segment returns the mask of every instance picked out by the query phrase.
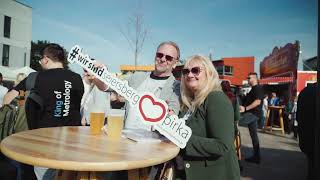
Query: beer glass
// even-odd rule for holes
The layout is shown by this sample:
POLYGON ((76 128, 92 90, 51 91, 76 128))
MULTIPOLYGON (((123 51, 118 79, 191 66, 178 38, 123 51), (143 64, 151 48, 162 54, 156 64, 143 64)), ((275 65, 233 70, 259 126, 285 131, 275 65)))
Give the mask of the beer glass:
POLYGON ((90 115, 90 130, 91 134, 96 135, 101 134, 102 132, 102 128, 104 124, 105 117, 105 113, 103 112, 91 112, 90 115))
POLYGON ((108 125, 107 126, 107 130, 108 138, 112 140, 119 140, 121 137, 123 127, 124 123, 124 112, 125 111, 121 110, 112 109, 108 114, 107 121, 108 125))

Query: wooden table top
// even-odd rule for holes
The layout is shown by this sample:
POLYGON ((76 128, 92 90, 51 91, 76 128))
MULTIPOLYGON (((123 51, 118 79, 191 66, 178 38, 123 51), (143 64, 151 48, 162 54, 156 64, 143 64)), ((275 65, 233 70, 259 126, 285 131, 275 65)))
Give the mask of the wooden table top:
POLYGON ((90 127, 66 127, 44 128, 26 131, 14 134, 4 139, 1 143, 0 148, 3 154, 17 161, 32 165, 58 169, 78 171, 111 171, 137 169, 147 167, 165 162, 175 157, 180 150, 177 146, 170 142, 152 143, 139 143, 126 139, 122 139, 119 141, 109 141, 106 134, 98 135, 90 135, 90 127))

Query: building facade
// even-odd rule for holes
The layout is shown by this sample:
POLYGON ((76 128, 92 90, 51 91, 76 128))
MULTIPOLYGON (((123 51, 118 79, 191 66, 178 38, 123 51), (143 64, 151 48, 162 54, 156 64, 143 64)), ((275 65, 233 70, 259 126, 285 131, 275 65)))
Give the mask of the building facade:
POLYGON ((0 56, 1 58, 0 65, 8 67, 12 67, 17 68, 31 65, 30 64, 30 55, 32 35, 32 8, 28 6, 14 0, 0 0, 0 56))
POLYGON ((212 61, 215 67, 219 74, 219 78, 222 80, 226 80, 230 82, 231 85, 240 87, 246 83, 247 83, 247 77, 250 72, 254 72, 254 68, 255 58, 252 56, 248 57, 229 57, 223 58, 220 60, 212 61))
POLYGON ((314 57, 307 59, 303 61, 303 70, 306 71, 316 71, 317 69, 317 56, 314 56, 314 57))
MULTIPOLYGON (((247 83, 247 79, 248 73, 253 72, 254 72, 254 68, 255 58, 252 56, 248 57, 229 57, 223 58, 220 60, 216 60, 212 61, 212 62, 219 74, 219 76, 220 80, 224 80, 229 81, 232 86, 235 86, 240 87, 245 84, 247 83)), ((181 73, 183 66, 184 65, 178 65, 173 71, 174 76, 179 80, 181 77, 181 73)))
POLYGON ((270 94, 272 92, 276 92, 278 96, 283 98, 285 102, 292 100, 296 96, 297 92, 297 74, 298 62, 300 53, 300 44, 298 40, 293 43, 288 43, 282 47, 274 47, 271 53, 263 59, 263 60, 260 64, 260 72, 261 78, 259 82, 263 87, 266 94, 270 94))

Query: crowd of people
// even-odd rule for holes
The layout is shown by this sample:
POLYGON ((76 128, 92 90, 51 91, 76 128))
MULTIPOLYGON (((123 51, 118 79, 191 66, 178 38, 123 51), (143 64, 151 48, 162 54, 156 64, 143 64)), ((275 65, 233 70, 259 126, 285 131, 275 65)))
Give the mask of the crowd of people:
MULTIPOLYGON (((274 92, 268 101, 268 96, 264 95, 262 87, 258 83, 258 75, 253 72, 248 75, 248 80, 251 90, 245 98, 240 100, 231 90, 230 83, 219 80, 219 75, 210 60, 204 56, 196 55, 187 58, 183 68, 181 81, 176 80, 172 73, 180 58, 180 49, 176 43, 169 41, 162 43, 157 47, 154 60, 155 70, 151 72, 136 72, 126 79, 129 86, 135 89, 139 93, 148 92, 165 101, 168 105, 168 113, 177 115, 185 121, 192 131, 192 135, 185 148, 181 150, 175 161, 176 169, 176 178, 185 179, 202 179, 239 180, 241 165, 240 161, 241 157, 237 157, 235 141, 239 135, 238 125, 248 126, 253 147, 253 154, 244 158, 248 162, 260 164, 261 159, 260 145, 257 128, 263 128, 266 115, 266 108, 271 105, 279 105, 279 100, 274 92)), ((45 127, 90 125, 89 113, 99 105, 107 115, 112 107, 112 102, 125 102, 103 82, 84 70, 83 77, 63 67, 65 59, 65 53, 62 47, 57 44, 49 44, 42 50, 40 63, 44 71, 38 72, 35 86, 33 90, 41 97, 43 104, 40 109, 38 103, 29 98, 26 102, 26 116, 30 130, 45 127)), ((135 109, 128 103, 124 103, 125 117, 124 129, 142 129, 154 132, 154 127, 142 123, 135 109)), ((10 90, 0 86, 0 99, 3 104, 10 104, 22 91, 26 91, 26 82, 29 76, 25 78, 18 77, 20 81, 10 90)), ((42 180, 54 179, 57 174, 57 170, 41 167, 33 167, 37 179, 42 180)), ((154 166, 149 174, 149 179, 161 179, 159 172, 164 166, 154 166)), ((296 102, 286 112, 287 119, 295 122, 296 102)), ((119 179, 119 175, 115 174, 107 178, 119 179)), ((97 67, 108 66, 97 63, 97 67)))

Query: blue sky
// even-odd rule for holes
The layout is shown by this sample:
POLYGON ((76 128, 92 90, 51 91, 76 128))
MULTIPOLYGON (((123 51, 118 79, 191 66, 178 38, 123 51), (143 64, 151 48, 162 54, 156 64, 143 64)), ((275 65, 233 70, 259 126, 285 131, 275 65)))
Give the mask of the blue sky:
MULTIPOLYGON (((119 30, 124 29, 133 13, 138 12, 143 14, 145 26, 148 32, 138 63, 143 64, 153 64, 156 47, 160 42, 170 40, 177 42, 180 46, 182 60, 194 54, 209 55, 210 51, 213 55, 213 59, 218 59, 226 57, 255 56, 256 60, 255 70, 259 71, 259 62, 270 53, 275 46, 284 46, 287 42, 301 41, 301 59, 306 59, 316 55, 317 37, 317 0, 196 0, 143 0, 63 0, 48 1, 38 0, 18 0, 33 8, 32 40, 47 40, 61 44, 68 50, 73 46, 77 44, 84 48, 84 52, 108 65, 113 72, 119 72, 120 64, 134 64, 134 54, 127 41, 119 30)), ((77 67, 71 66, 74 70, 79 71, 77 67)))

